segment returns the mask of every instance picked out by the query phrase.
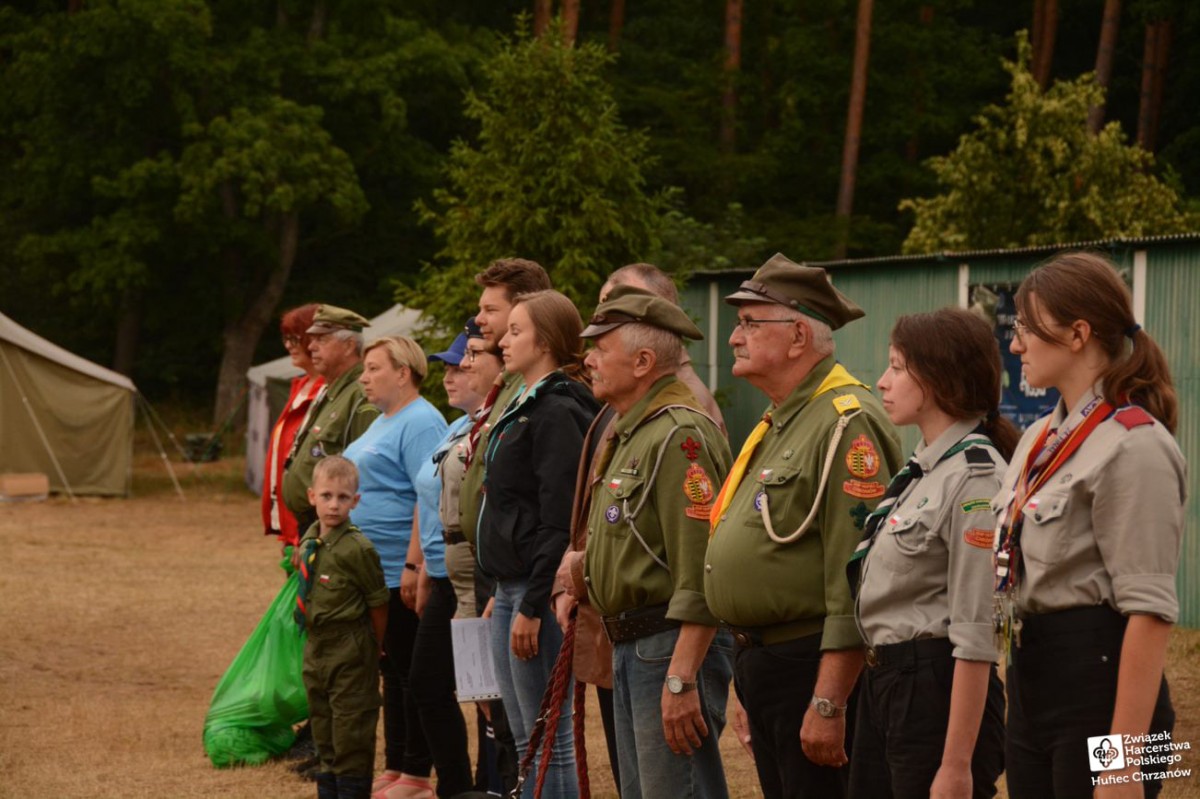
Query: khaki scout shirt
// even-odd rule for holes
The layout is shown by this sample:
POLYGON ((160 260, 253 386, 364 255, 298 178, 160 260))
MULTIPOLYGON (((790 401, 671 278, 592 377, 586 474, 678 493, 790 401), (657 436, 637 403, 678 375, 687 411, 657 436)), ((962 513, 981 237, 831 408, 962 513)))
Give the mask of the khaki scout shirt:
POLYGON ((728 445, 716 424, 704 414, 697 399, 682 381, 672 375, 659 379, 629 411, 612 422, 615 450, 607 467, 594 486, 588 522, 585 568, 590 602, 602 616, 612 616, 631 610, 668 603, 667 619, 715 627, 716 623, 704 599, 702 570, 713 500, 732 462, 728 445), (665 570, 648 552, 647 548, 670 568, 665 570), (646 546, 637 539, 635 526, 646 546))
POLYGON ((320 536, 320 522, 312 525, 301 541, 301 549, 309 539, 321 538, 313 568, 314 576, 310 593, 306 602, 310 627, 318 629, 324 624, 357 620, 364 617, 368 609, 384 605, 390 600, 379 556, 373 545, 358 529, 348 522, 320 536))
POLYGON ((771 410, 771 426, 751 457, 744 477, 709 541, 705 570, 705 592, 710 610, 723 622, 734 626, 761 627, 810 621, 823 632, 822 649, 845 649, 862 645, 844 568, 861 537, 864 520, 884 493, 892 475, 902 462, 898 437, 877 399, 867 389, 851 385, 811 396, 836 363, 831 356, 820 362, 783 403, 771 410), (848 394, 857 398, 863 411, 851 419, 839 443, 824 496, 814 497, 839 413, 832 400, 848 394), (820 510, 806 534, 784 546, 769 539, 760 512, 760 492, 768 495, 772 524, 777 535, 786 536, 797 529, 817 500, 820 510))
MULTIPOLYGON (((1175 580, 1180 552, 1187 487, 1187 466, 1174 438, 1158 421, 1127 428, 1115 415, 1100 424, 1039 491, 1026 501, 1020 543, 1024 568, 1018 582, 1017 608, 1020 615, 1039 614, 1072 608, 1104 604, 1127 615, 1135 613, 1155 615, 1170 623, 1177 621, 1179 609, 1175 580)), ((1016 450, 992 507, 999 512, 1007 505, 1031 447, 1046 422, 1040 419, 1027 430, 1016 450)), ((1048 419, 1052 430, 1077 422, 1083 409, 1100 393, 1099 385, 1086 393, 1068 413, 1062 400, 1048 419)))
POLYGON ((502 377, 503 383, 477 443, 471 463, 467 465, 462 479, 459 500, 459 506, 461 529, 465 537, 473 546, 476 542, 479 516, 482 505, 482 491, 484 475, 484 460, 483 453, 486 451, 490 432, 512 399, 518 392, 523 382, 520 373, 504 373, 502 377))
POLYGON ((996 523, 991 504, 1006 465, 992 445, 979 445, 991 460, 985 463, 970 463, 965 450, 942 459, 945 453, 965 438, 983 439, 970 434, 982 421, 978 419, 955 423, 929 445, 918 445, 914 455, 923 472, 897 499, 887 517, 881 523, 864 565, 857 609, 860 627, 869 646, 892 644, 923 638, 950 638, 955 658, 978 661, 995 661, 997 654, 994 642, 992 542, 996 523))
POLYGON ((314 405, 304 426, 297 434, 292 456, 286 466, 283 485, 283 498, 288 509, 298 516, 311 508, 306 490, 311 486, 313 470, 319 460, 327 455, 341 454, 347 445, 359 437, 379 416, 379 410, 367 402, 358 381, 363 368, 360 362, 352 367, 330 384, 314 405))
POLYGON ((461 533, 461 514, 459 508, 461 487, 466 468, 465 459, 465 450, 466 440, 473 422, 467 417, 462 417, 468 420, 447 440, 447 450, 437 467, 441 488, 439 499, 439 517, 442 523, 444 534, 453 533, 461 533))

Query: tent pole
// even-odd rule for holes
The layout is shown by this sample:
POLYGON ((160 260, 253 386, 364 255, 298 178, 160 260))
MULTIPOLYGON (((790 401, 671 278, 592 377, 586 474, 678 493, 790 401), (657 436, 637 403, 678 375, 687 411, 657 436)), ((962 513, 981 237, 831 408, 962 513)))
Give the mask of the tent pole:
POLYGON ((3 359, 6 367, 14 383, 20 389, 22 401, 45 448, 70 499, 74 502, 76 498, 71 488, 59 461, 52 449, 48 439, 17 376, 4 348, 0 346, 0 355, 3 359))
POLYGON ((178 441, 172 430, 164 422, 150 403, 139 392, 138 396, 142 403, 143 409, 146 414, 152 430, 155 422, 163 429, 165 435, 172 444, 181 457, 184 462, 189 464, 191 474, 195 473, 196 467, 178 441))
POLYGON ((178 497, 182 501, 186 501, 186 499, 176 475, 167 455, 162 445, 149 414, 145 409, 150 407, 148 402, 138 391, 137 396, 141 403, 143 408, 143 412, 147 420, 147 424, 155 444, 156 448, 171 479, 178 497))

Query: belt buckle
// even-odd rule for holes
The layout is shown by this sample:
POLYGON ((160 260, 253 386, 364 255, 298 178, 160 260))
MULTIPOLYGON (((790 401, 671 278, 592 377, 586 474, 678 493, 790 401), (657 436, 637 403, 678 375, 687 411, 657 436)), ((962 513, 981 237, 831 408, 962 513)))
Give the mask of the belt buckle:
POLYGON ((865 661, 868 666, 873 668, 879 666, 879 661, 878 654, 874 647, 867 647, 865 655, 865 661))
POLYGON ((739 631, 734 631, 733 636, 737 645, 743 648, 749 648, 755 645, 753 639, 749 633, 744 631, 738 630, 739 631))

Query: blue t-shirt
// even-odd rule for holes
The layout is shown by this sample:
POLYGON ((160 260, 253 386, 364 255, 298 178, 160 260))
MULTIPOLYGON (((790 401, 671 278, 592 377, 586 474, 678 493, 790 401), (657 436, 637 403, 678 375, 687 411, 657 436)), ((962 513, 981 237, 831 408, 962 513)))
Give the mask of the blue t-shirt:
POLYGON ((452 446, 468 432, 472 421, 469 416, 462 416, 451 424, 432 454, 425 460, 418 474, 416 484, 418 498, 420 525, 420 540, 426 572, 432 577, 445 579, 448 575, 445 565, 445 545, 439 508, 442 488, 442 474, 440 466, 452 446))
MULTIPOLYGON (((424 398, 419 397, 393 415, 378 417, 362 436, 351 443, 343 454, 357 466, 360 474, 360 503, 351 513, 351 520, 370 540, 380 555, 387 586, 392 589, 399 586, 411 536, 416 495, 415 480, 421 466, 431 455, 447 426, 440 412, 424 398)), ((422 516, 421 523, 423 528, 427 520, 422 516)))

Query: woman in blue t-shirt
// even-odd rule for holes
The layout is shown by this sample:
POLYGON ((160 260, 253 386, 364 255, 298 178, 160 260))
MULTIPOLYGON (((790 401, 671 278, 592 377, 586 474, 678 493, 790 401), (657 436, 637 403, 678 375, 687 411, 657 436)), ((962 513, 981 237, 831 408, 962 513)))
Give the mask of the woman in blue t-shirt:
MULTIPOLYGON (((400 336, 380 339, 365 348, 361 381, 367 400, 380 409, 381 415, 343 454, 359 468, 361 498, 350 519, 370 539, 380 555, 390 596, 388 622, 382 662, 385 747, 385 771, 373 787, 373 792, 387 791, 387 799, 429 799, 434 795, 429 777, 433 764, 415 705, 408 697, 409 672, 418 623, 414 610, 421 553, 418 537, 413 535, 417 505, 416 478, 424 462, 429 458, 448 427, 439 411, 420 395, 420 386, 428 371, 424 350, 410 338, 400 336)), ((419 520, 419 528, 438 525, 436 511, 419 520)))

